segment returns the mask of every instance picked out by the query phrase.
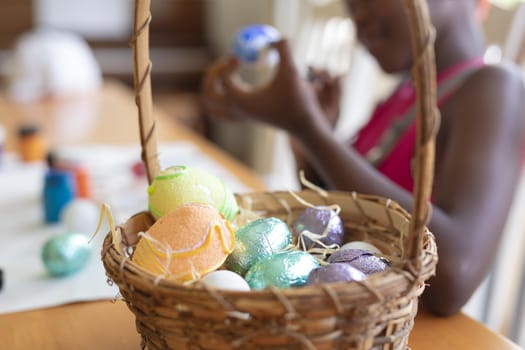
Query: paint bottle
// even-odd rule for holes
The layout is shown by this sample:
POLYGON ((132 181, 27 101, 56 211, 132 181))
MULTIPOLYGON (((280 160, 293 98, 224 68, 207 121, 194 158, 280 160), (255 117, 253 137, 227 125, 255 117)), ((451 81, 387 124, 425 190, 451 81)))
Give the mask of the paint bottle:
POLYGON ((27 162, 31 162, 44 160, 47 154, 46 143, 44 138, 40 130, 37 126, 33 125, 26 125, 19 128, 18 132, 19 142, 20 156, 22 161, 27 162))
POLYGON ((44 216, 46 223, 58 223, 59 221, 61 211, 69 202, 75 198, 75 182, 73 173, 69 171, 50 169, 45 176, 43 194, 44 216))
POLYGON ((75 186, 75 194, 76 198, 81 198, 88 199, 92 197, 92 189, 91 174, 87 167, 83 165, 80 161, 71 157, 67 157, 55 150, 49 152, 47 155, 47 162, 49 169, 52 169, 62 171, 67 171, 71 172, 74 178, 75 186))

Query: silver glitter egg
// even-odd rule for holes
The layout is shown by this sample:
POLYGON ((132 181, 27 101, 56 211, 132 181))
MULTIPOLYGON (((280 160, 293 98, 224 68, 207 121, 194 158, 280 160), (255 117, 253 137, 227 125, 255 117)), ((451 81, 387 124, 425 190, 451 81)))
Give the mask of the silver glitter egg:
POLYGON ((46 241, 41 252, 41 259, 49 275, 59 277, 71 275, 82 269, 87 263, 91 254, 91 247, 88 242, 88 239, 85 235, 77 233, 66 233, 54 237, 46 241))
POLYGON ((224 265, 227 269, 244 276, 249 269, 256 263, 261 260, 265 259, 282 250, 291 244, 291 233, 287 224, 283 221, 277 218, 269 217, 271 218, 263 218, 252 221, 238 229, 235 234, 235 246, 233 251, 226 260, 224 265))
POLYGON ((326 265, 313 270, 310 274, 307 281, 307 285, 311 285, 325 283, 359 281, 363 280, 367 277, 364 273, 350 265, 345 263, 335 263, 333 264, 326 265))
POLYGON ((246 280, 252 289, 259 290, 272 286, 278 288, 283 288, 296 287, 305 285, 311 271, 319 266, 317 260, 309 253, 301 251, 284 251, 276 254, 255 264, 248 272, 245 277, 246 280))
MULTIPOLYGON (((334 210, 324 207, 308 207, 297 217, 292 226, 292 230, 295 240, 305 231, 311 232, 320 236, 319 241, 328 246, 334 244, 340 245, 343 243, 344 235, 344 228, 342 220, 338 214, 334 210)), ((315 247, 321 247, 321 245, 308 238, 303 234, 305 246, 304 248, 308 250, 315 247)))
POLYGON ((386 260, 373 254, 369 251, 360 249, 342 249, 333 253, 327 260, 330 263, 346 263, 361 271, 367 275, 383 271, 388 268, 389 264, 386 260))

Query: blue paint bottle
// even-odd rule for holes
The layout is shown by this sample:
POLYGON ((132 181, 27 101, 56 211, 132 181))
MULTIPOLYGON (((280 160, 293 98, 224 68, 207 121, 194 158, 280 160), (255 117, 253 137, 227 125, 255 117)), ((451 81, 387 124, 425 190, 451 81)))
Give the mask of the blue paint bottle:
POLYGON ((46 173, 45 177, 43 193, 43 199, 45 219, 45 223, 58 223, 61 211, 75 196, 75 184, 72 172, 53 169, 51 169, 46 173))

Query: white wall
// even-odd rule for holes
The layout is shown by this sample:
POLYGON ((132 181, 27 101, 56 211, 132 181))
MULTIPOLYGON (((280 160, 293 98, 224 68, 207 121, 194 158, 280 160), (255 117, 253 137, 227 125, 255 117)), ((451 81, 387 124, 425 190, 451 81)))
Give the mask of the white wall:
POLYGON ((35 18, 37 26, 47 26, 74 31, 88 38, 105 39, 110 39, 128 37, 132 27, 134 1, 130 0, 35 0, 35 18))
POLYGON ((209 0, 206 2, 207 32, 209 40, 212 45, 213 51, 218 55, 224 54, 231 51, 231 41, 235 33, 243 26, 256 23, 264 23, 273 24, 273 8, 274 0, 209 0))

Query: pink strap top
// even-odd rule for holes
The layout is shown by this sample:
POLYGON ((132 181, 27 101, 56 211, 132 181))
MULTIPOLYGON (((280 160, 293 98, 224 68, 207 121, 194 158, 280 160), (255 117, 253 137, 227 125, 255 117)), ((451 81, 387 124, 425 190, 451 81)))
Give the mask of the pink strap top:
MULTIPOLYGON (((359 132, 352 146, 361 154, 365 155, 374 147, 378 145, 386 130, 392 127, 393 123, 415 112, 414 108, 416 99, 415 88, 409 79, 401 83, 387 100, 377 106, 370 120, 359 132)), ((411 163, 415 147, 416 126, 413 120, 409 125, 400 135, 389 153, 376 165, 379 171, 391 180, 410 192, 413 192, 413 179, 411 171, 411 163)), ((460 63, 438 74, 437 78, 438 90, 438 106, 442 106, 447 100, 461 85, 468 76, 485 64, 482 58, 478 58, 460 63)))

